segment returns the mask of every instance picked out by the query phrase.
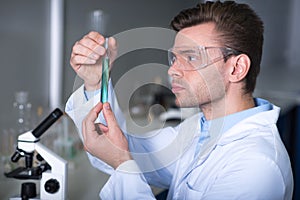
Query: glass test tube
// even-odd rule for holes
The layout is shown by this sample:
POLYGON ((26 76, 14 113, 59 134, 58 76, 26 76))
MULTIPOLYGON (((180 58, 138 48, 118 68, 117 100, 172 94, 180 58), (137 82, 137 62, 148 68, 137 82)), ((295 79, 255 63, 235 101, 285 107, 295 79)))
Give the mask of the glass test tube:
POLYGON ((105 41, 105 46, 106 52, 102 60, 102 73, 101 90, 101 102, 104 103, 108 101, 108 90, 109 72, 109 63, 108 48, 108 38, 106 38, 105 41))

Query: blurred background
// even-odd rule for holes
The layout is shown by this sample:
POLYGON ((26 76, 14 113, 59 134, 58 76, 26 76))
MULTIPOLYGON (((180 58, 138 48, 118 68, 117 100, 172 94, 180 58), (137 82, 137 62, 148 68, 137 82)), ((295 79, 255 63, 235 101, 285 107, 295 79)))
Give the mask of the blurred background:
MULTIPOLYGON (((26 113, 23 117, 27 124, 25 128, 31 129, 47 115, 55 106, 63 109, 66 101, 73 91, 81 84, 77 82, 76 75, 70 66, 69 60, 73 44, 91 30, 99 30, 106 35, 117 35, 123 32, 137 28, 150 27, 169 28, 169 24, 173 17, 181 10, 195 5, 202 1, 192 0, 166 0, 162 1, 130 0, 126 1, 116 0, 11 0, 7 1, 1 0, 0 5, 0 58, 1 62, 0 85, 1 96, 0 115, 0 154, 1 158, 0 171, 0 199, 5 199, 19 192, 19 181, 7 179, 3 176, 3 172, 11 167, 7 158, 14 151, 15 139, 24 127, 25 122, 19 127, 18 115, 20 114, 19 105, 22 104, 26 113)), ((255 95, 269 100, 283 108, 278 123, 282 138, 289 152, 293 166, 295 181, 294 199, 300 199, 300 162, 299 148, 300 122, 300 49, 300 26, 298 22, 300 18, 300 1, 296 0, 238 0, 250 4, 263 20, 265 24, 265 39, 261 73, 258 79, 257 88, 255 95)), ((125 90, 117 92, 122 107, 126 112, 129 108, 132 115, 141 116, 146 112, 139 107, 132 109, 127 103, 135 105, 142 103, 144 107, 153 102, 166 105, 165 109, 173 105, 165 99, 172 99, 168 86, 167 68, 160 66, 165 66, 167 61, 165 52, 158 49, 145 48, 127 53, 120 57, 116 62, 112 74, 113 83, 117 83, 121 79, 125 84, 124 88, 137 88, 132 95, 125 90), (138 66, 149 65, 150 62, 159 65, 161 70, 150 70, 146 75, 152 83, 138 87, 142 80, 121 77, 127 72, 138 66)), ((90 166, 86 157, 82 153, 81 143, 72 122, 66 117, 51 129, 43 141, 47 145, 70 162, 69 180, 76 182, 69 186, 69 199, 98 199, 98 193, 108 176, 97 171, 90 166), (68 141, 69 147, 59 148, 58 139, 68 141), (60 138, 63 131, 64 138, 60 138)), ((161 114, 161 109, 153 110, 161 114)))

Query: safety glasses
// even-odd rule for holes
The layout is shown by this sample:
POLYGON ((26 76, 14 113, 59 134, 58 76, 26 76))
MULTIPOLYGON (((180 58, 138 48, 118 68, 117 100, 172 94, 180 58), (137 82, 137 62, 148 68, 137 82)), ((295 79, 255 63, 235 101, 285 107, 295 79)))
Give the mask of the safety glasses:
POLYGON ((175 47, 168 50, 168 57, 169 65, 170 67, 174 65, 179 68, 185 71, 191 71, 198 70, 204 68, 225 58, 232 55, 236 55, 240 54, 240 52, 236 50, 226 47, 211 47, 197 46, 193 47, 187 46, 178 46, 180 47, 175 47))

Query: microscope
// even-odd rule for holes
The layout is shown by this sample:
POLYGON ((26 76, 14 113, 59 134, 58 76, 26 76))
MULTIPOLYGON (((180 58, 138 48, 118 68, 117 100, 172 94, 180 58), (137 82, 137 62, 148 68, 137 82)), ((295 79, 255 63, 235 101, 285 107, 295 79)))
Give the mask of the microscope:
POLYGON ((64 114, 57 107, 51 114, 42 121, 36 128, 31 131, 26 132, 18 136, 16 152, 11 157, 11 162, 18 162, 21 158, 25 158, 25 167, 19 167, 12 171, 4 174, 6 177, 24 180, 29 179, 36 180, 40 180, 40 194, 39 197, 36 193, 35 183, 31 182, 26 182, 22 184, 21 193, 21 197, 10 198, 10 200, 25 200, 29 199, 54 200, 62 200, 66 199, 67 187, 67 162, 49 149, 40 143, 40 136, 64 114), (38 162, 38 166, 33 166, 34 156, 38 162))

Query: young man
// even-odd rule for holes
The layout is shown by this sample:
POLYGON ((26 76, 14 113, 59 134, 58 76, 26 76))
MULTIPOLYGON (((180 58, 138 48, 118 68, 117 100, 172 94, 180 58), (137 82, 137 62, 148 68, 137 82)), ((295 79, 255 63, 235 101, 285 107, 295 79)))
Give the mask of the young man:
MULTIPOLYGON (((281 140, 276 125, 279 112, 279 108, 265 100, 253 97, 256 79, 259 72, 262 53, 263 37, 263 23, 248 5, 229 1, 223 3, 218 1, 205 3, 183 11, 173 19, 172 26, 177 33, 173 48, 168 51, 170 64, 168 73, 172 79, 172 91, 175 95, 177 105, 183 107, 199 107, 201 112, 183 122, 174 128, 170 127, 162 129, 146 138, 139 138, 126 133, 122 116, 111 86, 109 103, 94 105, 94 98, 99 99, 99 94, 86 97, 91 91, 99 89, 101 73, 101 59, 105 52, 103 46, 104 39, 99 33, 91 32, 74 45, 71 60, 72 67, 84 81, 84 85, 72 95, 67 103, 66 109, 82 133, 85 148, 93 165, 99 169, 112 175, 100 193, 101 199, 154 199, 149 184, 169 189, 168 199, 292 199, 293 181, 289 157, 281 140), (94 125, 100 113, 100 123, 94 125), (100 129, 103 134, 98 134, 100 129)), ((116 41, 110 37, 111 58, 116 57, 116 41)))

